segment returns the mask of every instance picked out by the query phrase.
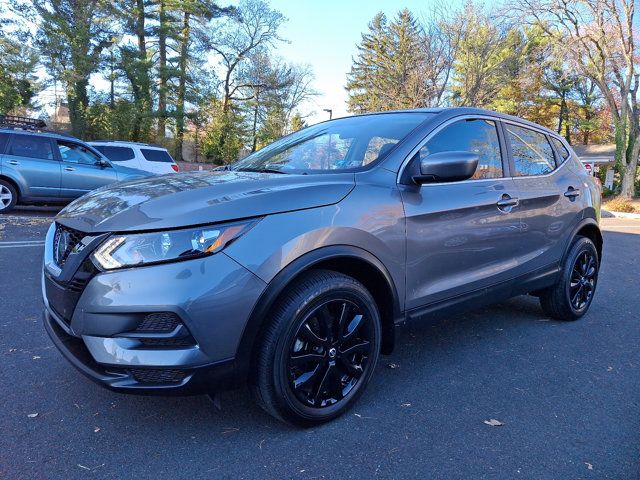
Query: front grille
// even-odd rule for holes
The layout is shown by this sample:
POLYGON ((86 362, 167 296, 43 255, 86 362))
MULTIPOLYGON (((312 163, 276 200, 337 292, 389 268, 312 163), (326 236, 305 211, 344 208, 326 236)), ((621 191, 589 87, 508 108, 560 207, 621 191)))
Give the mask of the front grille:
POLYGON ((154 368, 148 369, 138 368, 129 369, 129 373, 133 376, 136 381, 140 383, 154 384, 175 383, 179 383, 183 381, 187 374, 186 370, 174 369, 162 369, 154 368))
POLYGON ((181 322, 178 316, 171 312, 158 312, 145 315, 144 319, 143 319, 135 330, 139 332, 172 332, 181 322))
POLYGON ((56 231, 54 237, 53 252, 55 263, 60 267, 64 266, 67 259, 71 253, 80 243, 85 236, 83 232, 64 226, 60 224, 56 224, 56 231))

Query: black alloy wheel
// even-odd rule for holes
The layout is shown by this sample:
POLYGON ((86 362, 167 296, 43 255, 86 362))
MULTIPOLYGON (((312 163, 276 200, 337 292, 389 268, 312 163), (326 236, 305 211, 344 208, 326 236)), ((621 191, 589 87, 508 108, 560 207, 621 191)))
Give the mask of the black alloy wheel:
POLYGON ((375 300, 364 286, 352 277, 330 270, 315 270, 303 274, 292 282, 275 305, 260 336, 261 342, 255 354, 255 367, 251 381, 252 390, 257 403, 270 414, 286 422, 301 426, 311 426, 331 420, 342 414, 356 401, 370 380, 380 353, 382 334, 381 319, 375 300))
POLYGON ((354 303, 344 299, 334 299, 321 304, 308 313, 292 339, 287 367, 289 378, 289 387, 299 401, 311 407, 320 408, 335 404, 348 395, 356 385, 366 369, 371 352, 373 331, 371 318, 354 303))

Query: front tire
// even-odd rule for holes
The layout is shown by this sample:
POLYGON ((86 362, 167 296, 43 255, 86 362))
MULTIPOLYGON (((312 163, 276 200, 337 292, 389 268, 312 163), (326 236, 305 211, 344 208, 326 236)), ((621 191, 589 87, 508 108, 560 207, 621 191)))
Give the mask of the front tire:
POLYGON ((0 179, 0 213, 6 213, 12 210, 15 206, 17 202, 18 198, 18 194, 14 186, 10 183, 4 180, 0 179))
POLYGON ((333 271, 319 270, 303 274, 286 291, 273 308, 265 328, 255 359, 255 370, 251 386, 256 401, 262 408, 275 417, 288 423, 300 426, 312 426, 334 419, 346 411, 362 393, 370 379, 380 353, 381 337, 381 320, 375 301, 363 285, 353 278, 333 271))
POLYGON ((599 259, 597 250, 594 244, 589 238, 578 236, 574 241, 565 260, 560 278, 555 285, 540 292, 540 302, 543 310, 548 316, 560 320, 577 320, 587 312, 592 302, 597 283, 599 270, 599 259))

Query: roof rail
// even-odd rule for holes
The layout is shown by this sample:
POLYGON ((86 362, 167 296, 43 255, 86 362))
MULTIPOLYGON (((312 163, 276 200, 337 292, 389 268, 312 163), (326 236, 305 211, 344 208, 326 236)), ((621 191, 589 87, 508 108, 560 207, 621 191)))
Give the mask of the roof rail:
POLYGON ((5 127, 9 127, 20 128, 28 130, 33 130, 31 129, 40 130, 46 128, 46 122, 43 120, 26 117, 10 115, 0 115, 0 126, 5 127))
POLYGON ((0 128, 12 130, 18 129, 32 132, 53 134, 70 138, 77 139, 74 136, 66 133, 46 129, 46 122, 43 120, 26 117, 0 114, 0 128))

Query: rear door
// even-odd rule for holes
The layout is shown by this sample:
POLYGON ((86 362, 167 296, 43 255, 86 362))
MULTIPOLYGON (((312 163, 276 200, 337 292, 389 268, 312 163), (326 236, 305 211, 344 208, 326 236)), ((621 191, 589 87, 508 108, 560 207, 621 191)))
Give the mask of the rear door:
POLYGON ((50 137, 29 134, 11 133, 9 137, 9 141, 2 159, 2 168, 3 174, 21 181, 22 196, 29 197, 48 198, 55 199, 59 197, 61 180, 61 168, 60 163, 54 153, 54 143, 50 137))
POLYGON ((444 125, 420 148, 418 155, 422 157, 434 153, 449 151, 466 151, 478 154, 480 158, 476 172, 470 180, 445 183, 432 183, 419 186, 400 186, 406 217, 407 246, 406 283, 406 307, 411 309, 434 303, 463 294, 474 292, 510 279, 513 274, 520 238, 516 188, 512 179, 508 177, 508 162, 497 121, 489 117, 455 120, 444 125))
POLYGON ((581 194, 579 177, 565 164, 562 152, 556 153, 546 132, 511 123, 505 122, 504 127, 506 143, 510 153, 512 163, 511 168, 520 203, 519 207, 522 221, 523 241, 521 245, 524 271, 530 272, 553 266, 560 261, 570 235, 581 218, 581 202, 577 201, 581 194))
POLYGON ((57 150, 62 163, 61 194, 62 198, 73 198, 78 197, 92 190, 113 182, 117 180, 117 175, 114 169, 110 166, 100 166, 101 158, 96 154, 83 145, 75 142, 64 140, 57 140, 57 150))
POLYGON ((140 165, 139 161, 136 157, 134 149, 130 147, 113 145, 95 145, 90 145, 101 153, 112 162, 125 166, 125 167, 139 169, 140 165))

